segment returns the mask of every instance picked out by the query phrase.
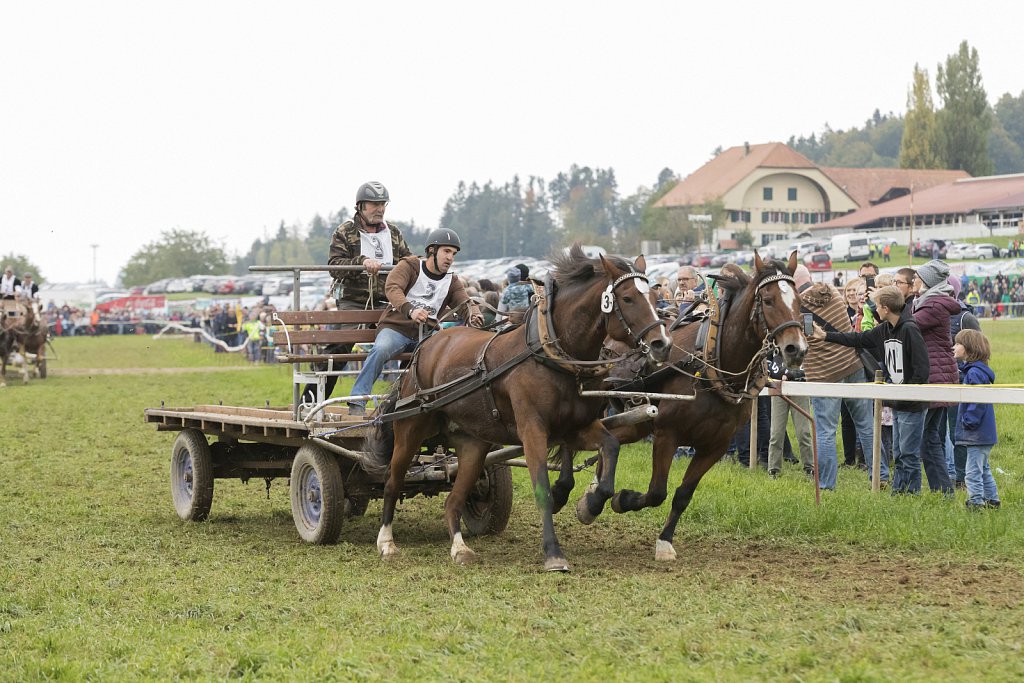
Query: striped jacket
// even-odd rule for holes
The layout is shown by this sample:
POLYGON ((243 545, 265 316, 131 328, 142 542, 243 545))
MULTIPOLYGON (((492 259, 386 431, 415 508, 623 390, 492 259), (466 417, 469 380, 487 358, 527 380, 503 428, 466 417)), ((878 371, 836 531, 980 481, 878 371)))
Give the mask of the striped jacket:
MULTIPOLYGON (((859 369, 863 370, 863 365, 855 349, 816 339, 808 339, 808 351, 802 366, 808 381, 821 382, 837 382, 859 369)), ((853 331, 846 304, 837 290, 829 284, 819 282, 801 292, 802 310, 816 314, 827 322, 837 331, 843 333, 853 331)))

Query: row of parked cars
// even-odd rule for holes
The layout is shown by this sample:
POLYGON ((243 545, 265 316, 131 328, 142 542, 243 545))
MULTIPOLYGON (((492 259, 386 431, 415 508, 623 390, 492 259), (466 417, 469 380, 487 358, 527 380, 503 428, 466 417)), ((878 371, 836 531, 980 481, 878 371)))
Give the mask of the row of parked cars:
POLYGON ((997 245, 990 243, 964 243, 951 240, 931 239, 915 242, 913 248, 914 256, 927 258, 936 256, 941 259, 971 259, 982 260, 1008 257, 1009 253, 1007 249, 1000 249, 997 245))
MULTIPOLYGON (((132 293, 141 295, 187 293, 197 293, 242 296, 278 296, 291 294, 293 289, 293 277, 288 274, 280 275, 272 273, 256 273, 242 276, 218 276, 200 275, 184 278, 162 279, 143 287, 133 288, 132 293)), ((308 296, 324 295, 330 286, 331 278, 328 273, 311 272, 303 274, 301 283, 303 300, 308 296)))

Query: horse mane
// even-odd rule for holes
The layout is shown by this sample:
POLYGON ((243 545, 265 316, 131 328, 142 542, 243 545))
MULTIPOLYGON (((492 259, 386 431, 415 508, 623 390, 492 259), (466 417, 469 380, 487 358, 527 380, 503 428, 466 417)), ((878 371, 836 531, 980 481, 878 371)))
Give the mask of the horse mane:
MULTIPOLYGON (((599 258, 593 259, 586 256, 579 242, 575 242, 567 252, 551 257, 552 265, 551 272, 557 284, 564 287, 574 284, 590 282, 597 275, 604 275, 604 269, 599 258)), ((605 259, 624 271, 628 272, 634 270, 633 265, 621 257, 605 255, 605 259)))

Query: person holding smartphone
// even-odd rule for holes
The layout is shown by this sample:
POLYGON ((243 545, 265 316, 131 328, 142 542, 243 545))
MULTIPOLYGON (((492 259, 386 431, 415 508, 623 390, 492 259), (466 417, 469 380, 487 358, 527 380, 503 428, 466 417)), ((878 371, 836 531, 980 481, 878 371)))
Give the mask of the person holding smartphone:
MULTIPOLYGON (((816 325, 812 339, 842 346, 883 350, 885 382, 893 384, 919 384, 928 382, 930 367, 928 350, 921 332, 911 315, 901 315, 908 304, 898 287, 888 286, 877 290, 873 296, 880 319, 880 324, 868 332, 828 332, 816 325)), ((929 403, 917 401, 894 401, 886 403, 894 410, 893 445, 895 463, 892 482, 892 493, 919 494, 922 488, 921 463, 925 422, 929 403)), ((881 474, 883 482, 887 477, 887 463, 884 457, 881 463, 881 474)))

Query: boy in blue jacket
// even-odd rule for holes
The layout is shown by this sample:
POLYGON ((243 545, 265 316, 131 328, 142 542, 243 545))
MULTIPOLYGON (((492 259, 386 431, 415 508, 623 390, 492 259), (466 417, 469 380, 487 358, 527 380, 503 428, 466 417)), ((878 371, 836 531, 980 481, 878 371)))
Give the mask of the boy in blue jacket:
MULTIPOLYGON (((1000 504, 995 481, 990 471, 989 458, 991 450, 997 439, 994 406, 988 403, 960 403, 955 435, 955 444, 967 446, 966 474, 965 478, 968 495, 966 506, 968 510, 978 510, 983 507, 998 508, 1000 504)), ((990 357, 990 344, 984 334, 977 330, 963 329, 955 336, 954 355, 961 366, 962 383, 966 385, 986 385, 994 383, 995 374, 987 364, 990 357)))

